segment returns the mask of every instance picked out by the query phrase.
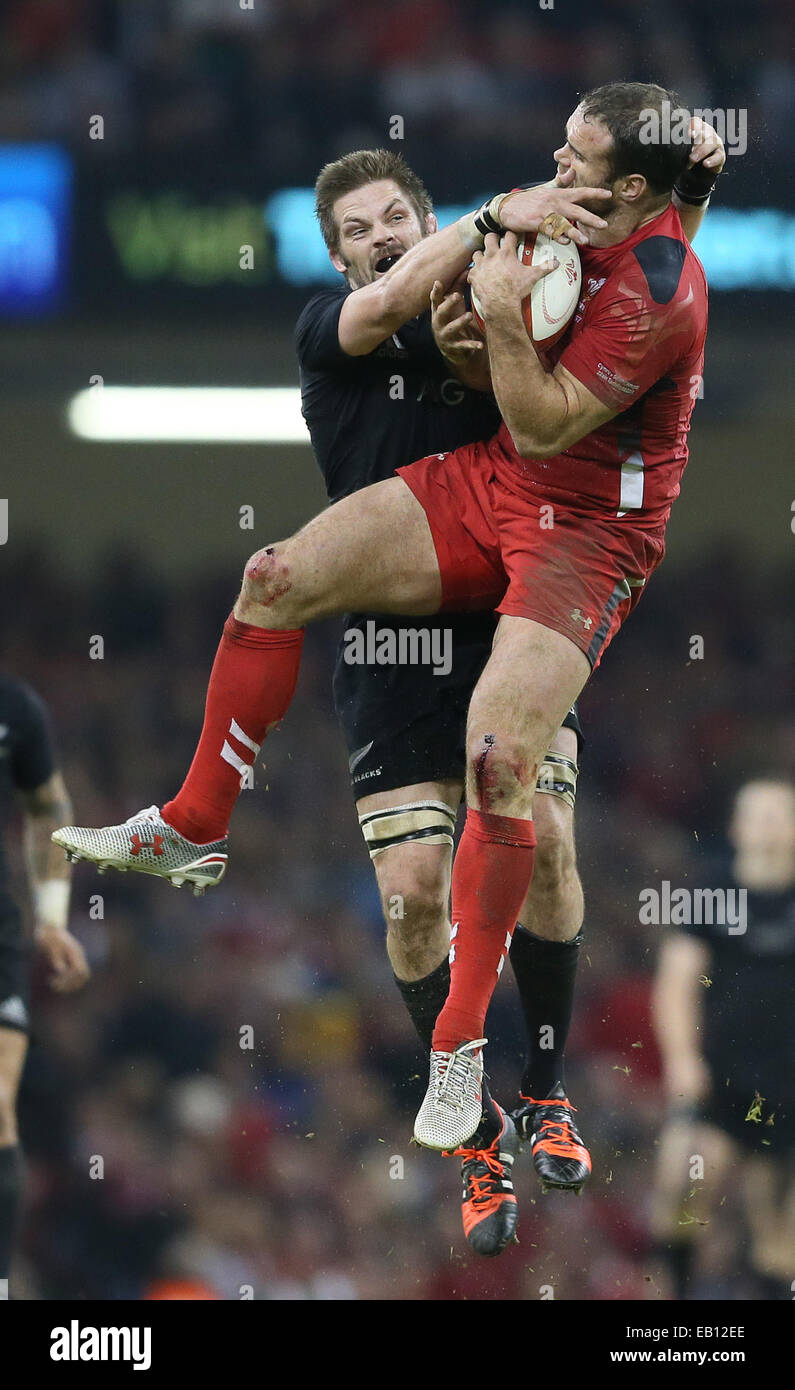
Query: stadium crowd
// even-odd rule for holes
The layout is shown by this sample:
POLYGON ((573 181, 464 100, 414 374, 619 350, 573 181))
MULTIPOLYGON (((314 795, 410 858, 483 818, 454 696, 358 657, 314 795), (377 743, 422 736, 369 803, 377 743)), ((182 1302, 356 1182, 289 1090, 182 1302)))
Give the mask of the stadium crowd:
MULTIPOLYGON (((27 1213, 11 1286, 16 1298, 427 1299, 661 1299, 668 1295, 647 1271, 649 1193, 663 1102, 648 1002, 661 928, 639 924, 638 893, 664 878, 683 883, 721 833, 729 793, 759 763, 795 769, 792 633, 785 582, 739 558, 735 548, 706 555, 695 568, 665 567, 581 703, 586 735, 577 814, 588 933, 569 1049, 568 1084, 595 1162, 584 1196, 539 1192, 527 1154, 519 1163, 520 1242, 495 1262, 470 1256, 460 1231, 458 1164, 410 1146, 411 1119, 425 1084, 425 1063, 390 975, 371 866, 359 835, 329 695, 335 624, 311 635, 297 699, 282 729, 271 739, 233 820, 230 867, 223 885, 199 899, 136 875, 99 877, 84 865, 74 875, 72 925, 90 956, 95 976, 80 996, 57 997, 36 977, 33 1043, 19 1107, 28 1168, 27 1213), (704 659, 690 658, 693 631, 704 637, 704 659)), ((126 554, 77 583, 66 582, 34 548, 10 557, 0 608, 3 663, 39 690, 52 711, 63 768, 80 820, 95 824, 115 822, 177 786, 192 749, 216 634, 232 600, 228 574, 163 585, 126 554), (90 638, 104 637, 103 658, 90 658, 90 638)), ((742 1260, 743 1233, 730 1186, 718 1223, 702 1231, 693 1297, 759 1297, 742 1260)), ((511 1104, 523 1060, 518 1008, 506 969, 489 1016, 489 1066, 497 1096, 511 1104)))
POLYGON ((616 78, 653 76, 693 106, 747 111, 750 142, 765 153, 765 169, 755 160, 730 160, 731 200, 786 201, 784 170, 792 167, 793 148, 786 136, 795 115, 792 7, 784 0, 759 0, 751 24, 745 0, 722 0, 718 25, 711 6, 668 0, 641 7, 632 0, 577 0, 533 6, 522 0, 495 0, 485 9, 471 0, 272 0, 136 0, 11 0, 0 19, 0 140, 56 139, 94 170, 105 161, 157 178, 175 173, 252 178, 267 187, 312 183, 321 164, 353 148, 384 144, 393 115, 404 118, 405 151, 440 199, 460 199, 461 154, 473 188, 504 185, 555 148, 574 93, 616 78), (89 117, 104 115, 104 138, 88 141, 89 117))

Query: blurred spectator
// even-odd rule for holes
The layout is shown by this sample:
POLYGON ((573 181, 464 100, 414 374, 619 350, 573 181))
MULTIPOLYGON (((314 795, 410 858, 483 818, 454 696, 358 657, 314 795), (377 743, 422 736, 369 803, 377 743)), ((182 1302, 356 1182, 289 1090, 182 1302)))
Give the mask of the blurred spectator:
MULTIPOLYGON (((222 0, 139 0, 133 7, 122 0, 29 0, 8 5, 0 19, 0 138, 62 140, 91 171, 123 152, 127 176, 137 165, 142 177, 201 176, 211 162, 231 180, 258 179, 264 187, 311 183, 322 163, 357 145, 385 143, 391 115, 404 117, 403 150, 442 198, 454 198, 543 173, 577 93, 610 80, 653 77, 702 110, 719 106, 747 112, 750 147, 764 145, 767 167, 790 170, 795 156, 787 134, 795 97, 791 7, 783 0, 769 0, 757 7, 751 27, 745 2, 727 0, 716 32, 710 8, 676 0, 640 9, 634 0, 569 0, 566 6, 535 10, 514 0, 493 0, 486 11, 471 0, 395 0, 385 7, 353 0, 258 0, 249 10, 222 0), (105 140, 88 141, 88 117, 99 113, 105 120, 105 140)), ((730 159, 729 199, 760 197, 756 161, 730 159)), ((790 199, 785 180, 777 180, 775 202, 790 199)))

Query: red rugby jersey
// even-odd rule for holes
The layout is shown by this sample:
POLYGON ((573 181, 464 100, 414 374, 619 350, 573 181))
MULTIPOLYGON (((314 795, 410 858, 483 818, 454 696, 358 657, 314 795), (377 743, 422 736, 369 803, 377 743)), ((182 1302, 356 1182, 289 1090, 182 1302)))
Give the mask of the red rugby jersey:
POLYGON ((530 484, 553 502, 649 522, 665 521, 679 492, 681 475, 688 458, 687 436, 691 414, 701 380, 707 321, 707 287, 703 268, 686 240, 676 208, 672 205, 615 247, 581 249, 583 293, 568 332, 545 361, 550 368, 558 360, 600 400, 621 410, 617 416, 561 453, 543 460, 523 459, 517 452, 505 423, 489 447, 496 462, 521 471, 523 485, 530 484))

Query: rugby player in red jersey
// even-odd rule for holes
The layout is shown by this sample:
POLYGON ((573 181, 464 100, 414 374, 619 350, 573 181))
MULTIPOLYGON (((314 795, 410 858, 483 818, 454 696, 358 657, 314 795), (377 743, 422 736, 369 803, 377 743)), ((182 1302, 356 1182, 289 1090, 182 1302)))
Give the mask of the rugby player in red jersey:
POLYGON ((417 1142, 445 1152, 464 1145, 480 1124, 485 1016, 532 875, 534 842, 532 803, 539 766, 556 731, 664 553, 664 528, 687 458, 687 432, 703 361, 707 306, 704 272, 688 245, 672 197, 676 182, 685 199, 702 199, 716 166, 690 170, 690 143, 644 142, 647 116, 677 96, 656 85, 621 83, 598 89, 582 99, 569 121, 557 162, 574 173, 571 195, 583 211, 560 210, 561 189, 517 190, 410 249, 373 289, 388 301, 390 278, 418 271, 453 284, 482 239, 470 276, 483 307, 493 385, 505 424, 491 441, 423 459, 390 478, 343 498, 286 541, 265 547, 250 558, 212 670, 201 739, 185 782, 174 800, 102 831, 68 827, 55 836, 68 852, 106 866, 134 868, 200 887, 219 881, 226 865, 226 828, 241 785, 241 764, 251 764, 268 730, 286 714, 297 679, 304 625, 319 618, 364 609, 408 615, 493 607, 501 615, 492 653, 471 700, 467 739, 467 820, 454 865, 450 991, 434 1030, 429 1089, 414 1126, 417 1142), (584 293, 574 321, 553 358, 542 364, 527 337, 519 304, 545 270, 518 264, 515 237, 484 235, 490 229, 572 231, 583 251, 584 293), (541 507, 551 508, 555 524, 540 526, 541 507))

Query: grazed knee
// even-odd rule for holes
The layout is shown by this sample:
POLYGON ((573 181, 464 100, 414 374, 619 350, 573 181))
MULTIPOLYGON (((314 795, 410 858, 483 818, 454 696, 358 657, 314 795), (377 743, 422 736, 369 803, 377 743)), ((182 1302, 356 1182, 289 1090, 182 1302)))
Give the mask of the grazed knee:
POLYGON ((529 814, 537 781, 539 761, 528 749, 527 745, 508 735, 501 735, 477 730, 470 733, 467 740, 467 753, 471 780, 479 809, 496 814, 529 814))
POLYGON ((245 565, 241 599, 248 604, 253 604, 261 608, 270 608, 290 592, 292 585, 289 563, 284 553, 284 547, 280 545, 271 545, 260 550, 251 556, 245 565))

